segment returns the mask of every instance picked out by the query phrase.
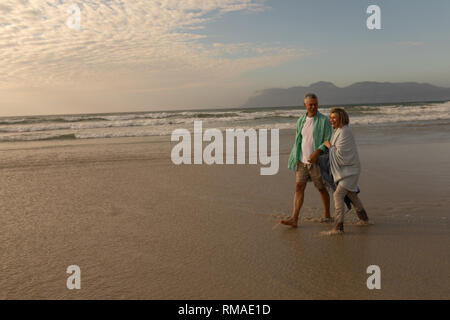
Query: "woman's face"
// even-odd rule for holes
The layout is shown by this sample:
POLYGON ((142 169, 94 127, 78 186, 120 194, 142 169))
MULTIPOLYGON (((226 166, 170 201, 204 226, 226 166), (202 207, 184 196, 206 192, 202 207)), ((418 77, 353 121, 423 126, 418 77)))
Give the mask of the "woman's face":
POLYGON ((339 115, 336 113, 331 113, 329 117, 329 120, 331 125, 333 129, 337 129, 339 126, 339 120, 340 122, 339 115))

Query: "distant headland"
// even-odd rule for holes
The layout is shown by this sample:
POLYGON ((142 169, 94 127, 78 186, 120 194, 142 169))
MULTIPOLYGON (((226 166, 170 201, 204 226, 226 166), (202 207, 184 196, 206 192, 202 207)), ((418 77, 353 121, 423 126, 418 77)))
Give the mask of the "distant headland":
POLYGON ((338 87, 330 82, 320 81, 307 86, 298 86, 285 89, 283 88, 271 88, 257 91, 254 96, 250 97, 242 107, 263 107, 296 106, 302 104, 303 97, 307 93, 312 92, 318 94, 320 105, 343 104, 351 104, 403 102, 438 101, 450 100, 450 88, 440 87, 425 83, 407 82, 400 83, 380 82, 358 82, 346 87, 338 87))

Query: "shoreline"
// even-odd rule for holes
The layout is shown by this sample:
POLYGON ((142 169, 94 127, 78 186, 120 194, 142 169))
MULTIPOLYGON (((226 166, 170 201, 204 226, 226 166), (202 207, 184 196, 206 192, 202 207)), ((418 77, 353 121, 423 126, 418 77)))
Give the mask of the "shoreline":
MULTIPOLYGON (((272 109, 277 108, 281 109, 286 108, 294 108, 299 106, 294 105, 290 106, 283 106, 261 107, 247 107, 243 106, 214 108, 186 109, 155 110, 139 111, 140 110, 121 112, 113 112, 91 113, 71 113, 67 114, 63 113, 54 114, 12 115, 0 115, 0 119, 5 118, 5 119, 19 117, 38 117, 61 116, 99 115, 118 114, 149 113, 172 112, 192 112, 215 111, 223 111, 241 109, 249 109, 254 110, 263 109, 272 109)), ((380 106, 399 105, 403 104, 414 105, 441 103, 450 102, 450 100, 444 100, 434 100, 412 101, 396 101, 376 103, 365 103, 331 104, 327 104, 320 106, 325 108, 338 107, 343 107, 348 106, 348 107, 364 105, 371 106, 380 106)))

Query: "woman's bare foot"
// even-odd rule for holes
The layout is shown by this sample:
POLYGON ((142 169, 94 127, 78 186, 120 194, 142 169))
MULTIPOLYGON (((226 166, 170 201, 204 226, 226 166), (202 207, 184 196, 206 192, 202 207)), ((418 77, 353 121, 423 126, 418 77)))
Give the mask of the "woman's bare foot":
POLYGON ((321 235, 331 236, 334 235, 340 235, 344 234, 344 231, 342 230, 336 229, 332 229, 332 230, 321 232, 321 235))
POLYGON ((298 217, 297 219, 292 217, 288 218, 290 219, 285 220, 281 220, 280 223, 284 225, 290 226, 294 228, 297 228, 298 221, 298 217))
POLYGON ((359 219, 363 221, 368 221, 369 219, 365 210, 366 209, 363 209, 359 211, 357 209, 356 213, 359 219))
POLYGON ((323 235, 339 235, 344 234, 344 226, 342 222, 338 223, 337 223, 332 230, 327 231, 320 233, 323 235))

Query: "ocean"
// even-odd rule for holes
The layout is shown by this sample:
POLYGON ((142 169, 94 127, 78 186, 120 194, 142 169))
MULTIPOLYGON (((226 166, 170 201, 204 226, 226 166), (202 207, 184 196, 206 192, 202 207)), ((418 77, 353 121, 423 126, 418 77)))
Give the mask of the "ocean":
MULTIPOLYGON (((304 107, 293 107, 261 108, 245 108, 169 111, 114 113, 30 116, 0 117, 0 143, 5 142, 52 140, 130 137, 160 136, 169 135, 177 128, 183 128, 192 129, 194 120, 203 120, 203 128, 218 128, 223 130, 227 128, 242 128, 295 129, 295 125, 299 116, 304 113, 304 107)), ((424 103, 422 102, 412 103, 369 105, 353 105, 343 106, 349 114, 352 127, 364 127, 371 128, 416 126, 421 127, 436 126, 441 127, 450 125, 450 101, 444 102, 424 103)), ((319 109, 323 114, 328 114, 331 107, 324 106, 319 109)))

